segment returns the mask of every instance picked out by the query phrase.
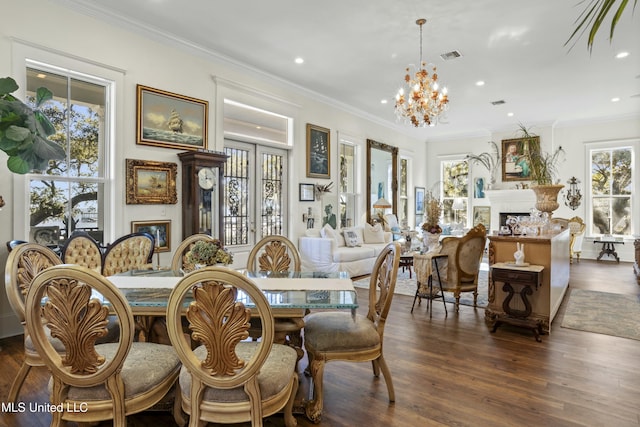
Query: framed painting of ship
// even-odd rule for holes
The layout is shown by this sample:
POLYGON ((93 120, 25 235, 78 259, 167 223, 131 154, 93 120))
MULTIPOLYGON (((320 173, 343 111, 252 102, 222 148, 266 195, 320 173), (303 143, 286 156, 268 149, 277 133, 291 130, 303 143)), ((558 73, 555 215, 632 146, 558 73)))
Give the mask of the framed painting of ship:
POLYGON ((307 123, 307 174, 306 176, 312 178, 330 178, 330 129, 317 126, 307 123))
POLYGON ((207 136, 208 102, 206 101, 137 84, 137 134, 136 143, 142 145, 148 145, 187 150, 207 149, 207 136))
POLYGON ((177 163, 172 163, 130 159, 126 159, 126 204, 177 204, 176 180, 177 170, 177 163))

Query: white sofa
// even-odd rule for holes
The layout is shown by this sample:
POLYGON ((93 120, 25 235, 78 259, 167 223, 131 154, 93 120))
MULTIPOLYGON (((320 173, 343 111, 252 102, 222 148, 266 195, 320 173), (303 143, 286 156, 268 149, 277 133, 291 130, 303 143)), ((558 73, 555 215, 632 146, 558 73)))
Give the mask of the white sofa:
POLYGON ((298 247, 301 258, 303 271, 335 272, 342 271, 346 272, 352 277, 370 275, 377 257, 383 248, 392 241, 392 233, 386 232, 379 226, 375 227, 367 225, 367 231, 364 226, 335 230, 326 224, 321 230, 308 230, 307 235, 300 237, 298 247), (352 235, 345 242, 344 231, 353 231, 357 239, 357 244, 352 235), (357 246, 347 246, 355 243, 357 246))

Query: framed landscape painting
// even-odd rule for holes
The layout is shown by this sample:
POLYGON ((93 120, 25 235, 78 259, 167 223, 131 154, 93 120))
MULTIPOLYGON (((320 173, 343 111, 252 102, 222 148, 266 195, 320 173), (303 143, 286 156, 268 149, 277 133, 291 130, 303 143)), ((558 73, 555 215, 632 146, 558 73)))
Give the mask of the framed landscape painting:
POLYGON ((177 163, 171 163, 130 159, 126 159, 126 204, 177 204, 176 180, 177 168, 177 163))
POLYGON ((330 129, 317 126, 311 124, 307 124, 307 177, 316 178, 330 178, 330 129))
POLYGON ((137 144, 189 150, 207 149, 207 133, 208 101, 189 97, 137 84, 137 144))
POLYGON ((490 211, 490 206, 473 206, 473 225, 474 227, 480 224, 484 225, 488 233, 490 229, 491 216, 490 211))
POLYGON ((152 235, 156 240, 156 246, 154 250, 156 252, 170 252, 171 232, 171 220, 160 220, 156 221, 131 221, 131 233, 140 232, 146 232, 152 235))

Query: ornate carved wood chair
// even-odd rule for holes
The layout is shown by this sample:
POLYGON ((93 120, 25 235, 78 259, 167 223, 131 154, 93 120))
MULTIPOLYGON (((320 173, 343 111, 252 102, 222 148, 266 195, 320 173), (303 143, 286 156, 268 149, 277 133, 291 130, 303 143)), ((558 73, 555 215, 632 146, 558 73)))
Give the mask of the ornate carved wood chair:
POLYGON ((314 395, 307 408, 307 416, 315 422, 320 421, 323 408, 323 375, 325 363, 334 360, 361 362, 368 361, 372 362, 374 376, 378 377, 381 370, 387 386, 390 402, 396 401, 391 375, 383 354, 383 339, 385 324, 391 305, 397 277, 401 252, 401 245, 396 242, 386 245, 377 258, 370 278, 369 293, 369 309, 366 316, 358 315, 354 318, 351 313, 343 311, 323 312, 313 313, 305 317, 305 345, 309 358, 309 371, 313 379, 314 395))
POLYGON ((109 276, 126 271, 138 269, 147 269, 152 267, 152 259, 154 251, 155 238, 151 234, 144 232, 138 232, 122 236, 110 245, 109 245, 104 254, 102 272, 103 276, 109 276))
POLYGON ((286 236, 275 235, 265 237, 258 242, 250 252, 247 263, 247 269, 250 270, 276 272, 301 271, 301 262, 299 254, 296 247, 286 236))
POLYGON ((177 271, 181 269, 185 272, 189 272, 194 270, 194 265, 187 260, 187 254, 197 241, 211 241, 215 240, 212 236, 205 234, 194 234, 184 239, 176 249, 172 258, 171 269, 177 271))
POLYGON ((570 263, 574 262, 573 261, 573 257, 575 254, 578 264, 580 259, 582 245, 585 233, 586 225, 583 220, 579 216, 575 216, 569 220, 570 238, 570 263))
POLYGON ((102 252, 99 245, 96 240, 91 237, 88 233, 81 231, 75 231, 64 244, 62 248, 62 253, 61 257, 64 263, 80 265, 88 268, 100 273, 102 272, 102 252))
MULTIPOLYGON (((289 239, 284 236, 278 235, 271 235, 263 238, 255 245, 249 255, 247 263, 247 270, 269 272, 282 273, 292 271, 297 272, 301 271, 301 259, 296 247, 289 239)), ((300 359, 303 356, 301 330, 304 325, 303 319, 295 318, 279 318, 275 320, 275 342, 289 344, 298 349, 300 359)), ((260 326, 258 322, 253 322, 250 334, 253 338, 258 338, 259 334, 260 326)))
POLYGON ((214 266, 194 271, 181 279, 174 289, 168 302, 167 321, 170 339, 184 365, 179 378, 180 394, 175 397, 182 405, 182 409, 191 416, 190 426, 203 425, 207 422, 222 423, 236 423, 250 421, 253 426, 262 426, 262 418, 284 409, 285 426, 296 426, 296 421, 291 412, 298 385, 298 377, 295 369, 297 358, 296 352, 288 346, 273 343, 273 315, 265 296, 251 280, 240 273, 227 268, 214 266), (261 319, 263 340, 258 341, 247 341, 251 318, 251 310, 255 310, 261 319), (191 295, 193 299, 186 311, 186 317, 190 325, 192 339, 202 344, 193 350, 188 338, 184 335, 181 318, 185 315, 183 299, 191 295), (242 291, 256 306, 250 310, 238 299, 238 290, 242 291))
MULTIPOLYGON (((26 297, 35 276, 42 271, 56 265, 61 264, 61 260, 50 248, 34 243, 25 243, 17 246, 9 253, 5 268, 5 288, 8 300, 14 312, 23 326, 24 332, 24 340, 25 358, 9 390, 8 401, 16 403, 18 395, 28 373, 33 366, 45 366, 35 347, 26 327, 25 305, 26 297)), ((64 353, 64 348, 59 341, 49 337, 57 350, 64 353)))
MULTIPOLYGON (((443 302, 447 314, 446 304, 443 292, 453 292, 455 299, 455 312, 459 311, 460 293, 465 292, 473 292, 474 298, 474 307, 477 307, 477 292, 479 271, 486 242, 486 228, 480 223, 460 238, 446 238, 442 240, 442 248, 439 254, 432 256, 432 268, 429 286, 430 292, 435 288, 440 289, 440 296, 443 302)), ((431 310, 433 300, 433 294, 428 303, 431 310)))
POLYGON ((133 342, 134 323, 130 307, 121 292, 100 274, 81 266, 66 264, 49 268, 36 277, 27 295, 26 308, 26 322, 35 346, 52 375, 50 383, 50 400, 53 405, 62 405, 63 411, 52 413, 52 425, 61 425, 62 421, 93 422, 113 419, 113 426, 126 426, 126 415, 143 411, 162 401, 176 383, 181 365, 174 348, 165 345, 133 342), (110 308, 118 318, 120 335, 118 343, 96 344, 98 338, 107 334, 107 326, 110 308), (48 338, 47 330, 64 345, 65 352, 62 356, 53 346, 48 338), (103 304, 103 300, 91 297, 94 290, 109 302, 109 306, 103 304))

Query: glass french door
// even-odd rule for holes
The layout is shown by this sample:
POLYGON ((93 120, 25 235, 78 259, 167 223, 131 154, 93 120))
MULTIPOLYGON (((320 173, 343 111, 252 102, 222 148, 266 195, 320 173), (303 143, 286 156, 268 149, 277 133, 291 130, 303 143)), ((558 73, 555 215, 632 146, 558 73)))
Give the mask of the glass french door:
POLYGON ((287 235, 287 190, 285 181, 287 174, 287 151, 280 149, 226 139, 224 152, 229 156, 225 164, 224 173, 224 215, 222 219, 224 230, 224 246, 231 247, 236 251, 250 250, 261 238, 270 235, 287 235))

